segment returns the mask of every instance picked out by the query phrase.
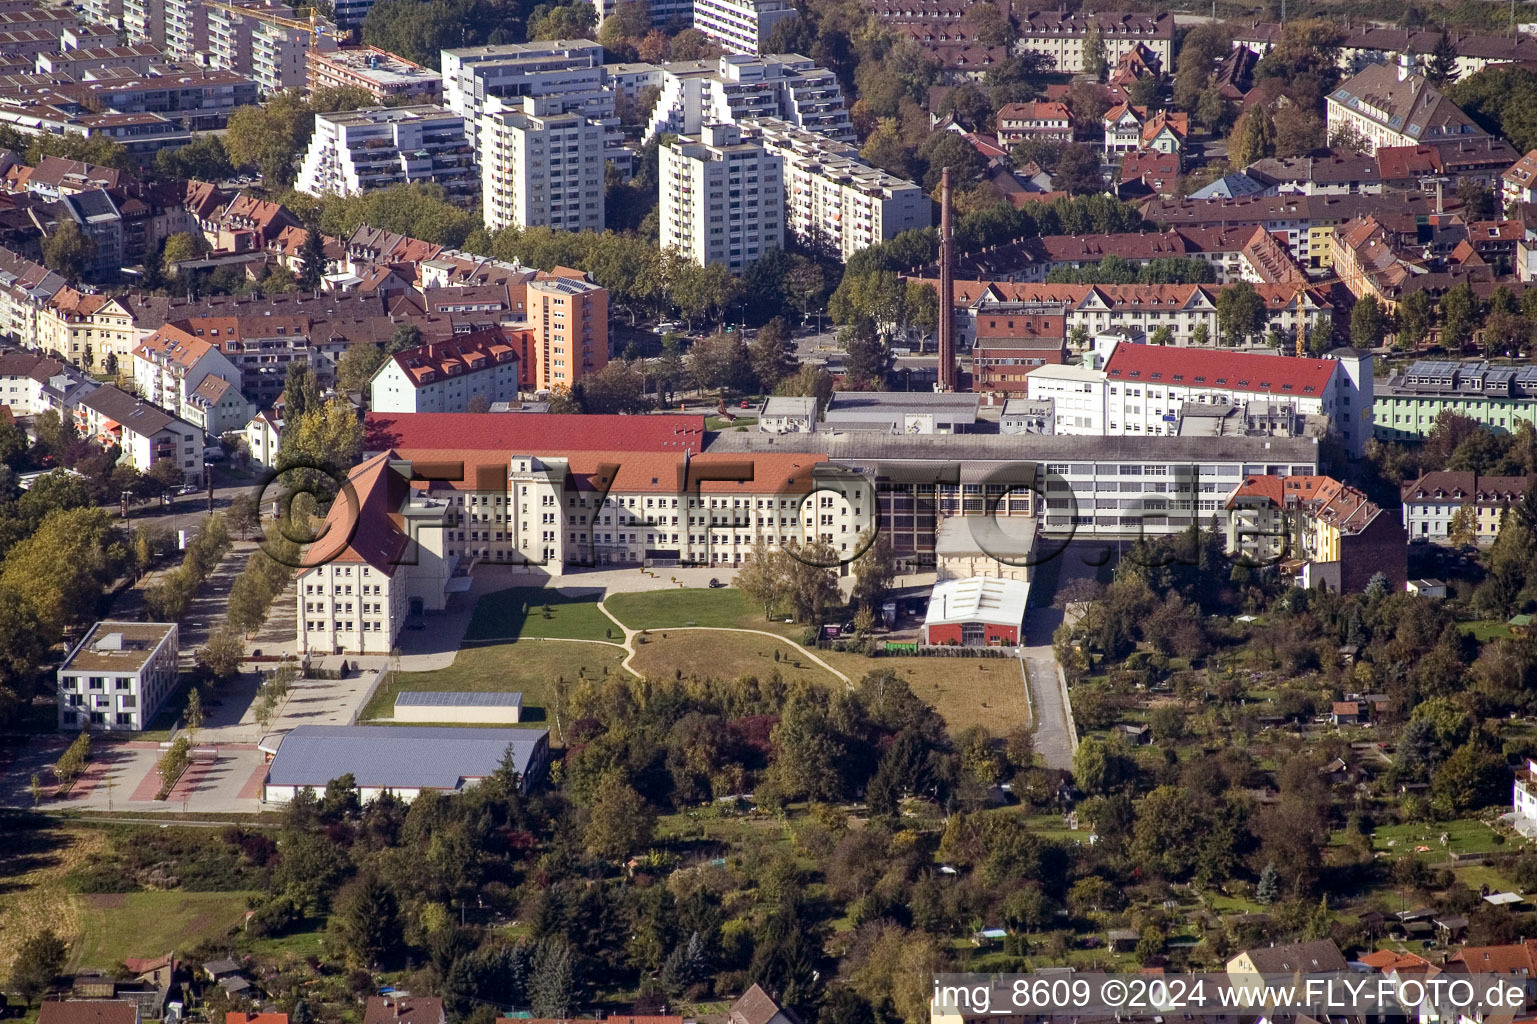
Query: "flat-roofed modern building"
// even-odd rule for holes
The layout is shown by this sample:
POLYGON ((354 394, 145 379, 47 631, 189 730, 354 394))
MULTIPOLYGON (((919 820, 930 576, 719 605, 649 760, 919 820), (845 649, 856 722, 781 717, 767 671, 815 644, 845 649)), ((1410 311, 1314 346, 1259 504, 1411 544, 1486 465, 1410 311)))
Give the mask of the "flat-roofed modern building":
POLYGON ((905 230, 931 227, 933 202, 920 186, 864 163, 855 146, 818 133, 802 129, 776 118, 742 120, 743 138, 760 140, 768 152, 783 157, 783 188, 786 229, 803 240, 832 243, 846 260, 860 250, 886 241, 905 230))
POLYGON ((387 791, 407 803, 428 790, 455 795, 493 775, 510 751, 525 792, 539 784, 548 761, 548 731, 541 729, 467 729, 452 727, 305 726, 295 728, 279 740, 263 788, 264 802, 287 803, 303 788, 322 791, 330 781, 351 774, 364 803, 373 800, 387 791))
POLYGON ((302 162, 295 188, 312 195, 350 195, 403 183, 428 182, 442 186, 450 199, 470 206, 480 188, 466 134, 464 118, 441 107, 420 104, 416 106, 368 108, 315 115, 316 130, 302 162))
POLYGON ((601 232, 604 224, 606 128, 578 112, 569 112, 562 98, 528 96, 516 101, 490 98, 479 126, 479 151, 482 170, 482 211, 488 229, 546 227, 556 230, 601 232))
POLYGON ((980 401, 979 395, 924 392, 850 392, 835 392, 822 415, 820 429, 829 431, 866 430, 906 434, 952 434, 968 432, 975 427, 980 401))
POLYGON ((759 141, 744 138, 741 129, 732 123, 705 124, 697 139, 680 136, 659 147, 660 245, 664 251, 674 251, 702 266, 721 264, 737 274, 772 250, 782 248, 785 224, 782 155, 770 151, 759 141))
POLYGON ((169 694, 176 688, 178 673, 178 626, 173 623, 145 623, 107 620, 97 623, 71 651, 57 671, 59 728, 104 731, 139 731, 145 729, 169 694))
POLYGON ((521 720, 522 694, 518 692, 463 692, 403 691, 397 694, 394 706, 394 721, 398 723, 451 723, 485 725, 494 724, 516 724, 521 720))
POLYGON ((755 55, 765 51, 774 26, 779 22, 797 16, 794 7, 788 0, 693 0, 693 27, 720 43, 728 52, 755 55))

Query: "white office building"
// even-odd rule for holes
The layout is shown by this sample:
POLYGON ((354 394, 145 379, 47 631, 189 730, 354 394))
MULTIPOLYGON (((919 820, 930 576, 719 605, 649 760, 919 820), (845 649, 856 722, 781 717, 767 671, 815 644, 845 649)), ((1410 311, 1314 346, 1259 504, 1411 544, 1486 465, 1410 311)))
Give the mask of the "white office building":
POLYGON ((794 7, 786 0, 693 0, 693 27, 721 44, 728 52, 755 56, 765 51, 773 28, 778 22, 797 16, 794 7))
POLYGON ((1083 434, 1101 436, 1105 434, 1105 373, 1075 364, 1040 366, 1027 374, 1027 398, 1032 401, 1052 401, 1054 420, 1052 434, 1083 434))
POLYGON ((783 159, 778 153, 770 153, 760 142, 743 140, 740 128, 730 124, 706 124, 697 141, 681 137, 659 148, 660 241, 663 251, 677 251, 700 265, 723 264, 736 274, 771 249, 782 247, 784 230, 783 159))
POLYGON ((1253 412, 1262 406, 1285 410, 1287 417, 1327 417, 1328 429, 1358 458, 1371 435, 1372 383, 1370 353, 1341 348, 1333 358, 1303 358, 1118 342, 1095 356, 1103 360, 1104 370, 1073 366, 1042 366, 1027 374, 1028 399, 1051 399, 1055 406, 1054 433, 1105 436, 1172 436, 1180 432, 1180 420, 1194 409, 1220 410, 1248 405, 1253 412))
POLYGON ((314 195, 349 195, 402 183, 431 182, 443 186, 450 198, 470 202, 479 185, 465 131, 465 118, 433 104, 390 108, 380 107, 315 115, 317 127, 301 166, 295 189, 314 195))
POLYGON ((59 729, 105 731, 139 731, 146 728, 166 698, 175 690, 178 678, 178 626, 173 623, 150 623, 119 621, 99 621, 71 651, 57 671, 59 729))
POLYGON ((863 163, 855 146, 771 118, 743 121, 744 136, 760 141, 769 153, 778 153, 783 159, 786 228, 803 240, 817 239, 832 243, 846 260, 856 252, 887 240, 904 230, 931 226, 933 203, 920 186, 863 163))
POLYGON ((695 135, 707 124, 733 124, 747 118, 778 118, 800 128, 847 142, 855 139, 843 93, 835 75, 798 54, 781 54, 757 57, 729 53, 714 61, 688 61, 663 65, 661 92, 645 132, 648 139, 659 133, 695 135))
POLYGON ((577 113, 564 112, 563 104, 554 97, 525 96, 517 107, 494 97, 489 100, 487 113, 481 118, 482 210, 487 228, 546 226, 559 231, 604 230, 604 167, 605 127, 577 113))

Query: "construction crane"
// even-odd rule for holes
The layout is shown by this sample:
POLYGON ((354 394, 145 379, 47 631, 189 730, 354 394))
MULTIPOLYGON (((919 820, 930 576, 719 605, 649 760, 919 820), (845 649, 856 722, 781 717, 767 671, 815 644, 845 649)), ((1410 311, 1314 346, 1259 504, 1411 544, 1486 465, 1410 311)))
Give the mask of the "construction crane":
POLYGON ((319 15, 315 7, 311 6, 308 21, 280 16, 256 7, 245 7, 216 0, 202 0, 204 6, 237 15, 249 17, 274 25, 309 33, 309 49, 314 50, 318 49, 320 39, 328 25, 319 15))

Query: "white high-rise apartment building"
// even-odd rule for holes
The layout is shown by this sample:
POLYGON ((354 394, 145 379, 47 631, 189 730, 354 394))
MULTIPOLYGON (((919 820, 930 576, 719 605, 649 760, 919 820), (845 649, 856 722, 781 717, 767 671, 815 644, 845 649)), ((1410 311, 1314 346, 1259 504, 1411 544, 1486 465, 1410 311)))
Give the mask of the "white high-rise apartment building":
MULTIPOLYGON (((303 88, 306 83, 306 57, 308 46, 308 33, 221 8, 208 8, 206 17, 208 42, 207 59, 209 65, 251 76, 264 96, 289 88, 303 88)), ((292 6, 268 0, 245 0, 236 4, 245 11, 291 19, 296 18, 292 6)), ((327 46, 334 48, 334 41, 326 36, 327 46)))
POLYGON ((794 126, 776 119, 747 119, 740 124, 745 137, 760 140, 769 152, 781 154, 784 162, 783 185, 787 228, 799 238, 825 240, 837 247, 845 260, 860 250, 889 239, 905 229, 930 227, 932 220, 932 203, 921 187, 860 161, 856 147, 794 126))
POLYGON ((209 41, 209 14, 212 9, 204 5, 201 0, 163 0, 164 44, 172 54, 183 59, 194 59, 198 54, 207 50, 209 41))
POLYGON ((776 23, 797 16, 793 6, 786 0, 694 0, 692 26, 717 41, 731 53, 758 55, 766 50, 770 34, 776 23))
MULTIPOLYGON (((309 32, 269 23, 258 23, 252 31, 251 76, 256 82, 261 93, 266 95, 292 88, 304 88, 307 83, 307 55, 309 51, 309 32)), ((331 39, 322 36, 321 50, 334 44, 331 39)))
POLYGON ((795 54, 778 54, 759 58, 732 53, 713 61, 680 62, 664 65, 661 92, 645 132, 648 139, 659 133, 697 135, 705 124, 735 123, 745 118, 779 118, 795 126, 849 143, 855 139, 842 90, 833 72, 818 67, 808 58, 795 54))
POLYGON ((700 265, 723 264, 736 274, 773 248, 782 247, 784 230, 783 159, 777 152, 771 153, 760 142, 743 140, 741 130, 733 124, 705 124, 697 142, 682 137, 659 149, 660 241, 662 250, 676 250, 700 265))
POLYGON ((464 118, 433 104, 392 108, 381 107, 316 115, 316 129, 294 187, 311 195, 345 195, 411 182, 434 182, 444 187, 450 199, 471 202, 478 181, 466 136, 464 118))
POLYGON ((604 169, 605 127, 579 114, 564 112, 564 105, 558 98, 526 96, 514 107, 492 96, 481 120, 482 210, 487 228, 546 226, 556 230, 602 231, 604 222, 604 169))
POLYGON ((164 47, 167 43, 165 0, 123 0, 123 23, 124 31, 131 42, 149 44, 164 47))

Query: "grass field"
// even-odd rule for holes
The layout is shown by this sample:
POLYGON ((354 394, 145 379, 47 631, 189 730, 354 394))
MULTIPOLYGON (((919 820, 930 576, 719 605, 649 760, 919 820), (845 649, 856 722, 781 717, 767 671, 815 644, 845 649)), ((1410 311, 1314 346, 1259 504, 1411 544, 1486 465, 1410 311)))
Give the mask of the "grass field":
MULTIPOLYGON (((1420 856, 1432 862, 1442 861, 1451 854, 1482 854, 1494 852, 1503 848, 1496 841, 1496 833, 1478 819, 1459 819, 1454 821, 1386 826, 1377 829, 1373 835, 1373 849, 1395 857, 1416 851, 1418 847, 1429 847, 1428 852, 1420 851, 1420 856), (1443 846, 1439 838, 1445 833, 1448 842, 1443 846)), ((1342 835, 1331 836, 1331 844, 1343 842, 1342 835)))
POLYGON ((72 952, 72 963, 79 967, 109 968, 129 956, 153 956, 225 935, 241 921, 247 906, 247 892, 202 892, 150 891, 112 895, 72 895, 79 927, 79 940, 72 952))
POLYGON ((108 850, 108 838, 96 829, 60 827, 56 822, 8 817, 0 825, 0 877, 6 881, 0 888, 0 978, 9 978, 13 954, 24 940, 49 928, 69 940, 80 935, 81 925, 73 899, 65 887, 65 876, 92 855, 108 850))
POLYGON ((972 725, 985 725, 994 736, 1005 734, 1015 727, 1030 725, 1030 712, 1021 665, 1016 659, 913 657, 891 657, 867 658, 862 655, 822 651, 818 654, 856 683, 869 672, 884 669, 894 670, 903 678, 918 697, 933 706, 944 717, 952 736, 972 725))
POLYGON ((766 620, 761 610, 745 601, 741 591, 735 588, 695 589, 612 594, 605 602, 607 609, 629 628, 654 630, 687 626, 757 629, 777 633, 798 641, 806 626, 799 624, 766 620))
POLYGON ((651 632, 647 643, 639 645, 632 667, 643 675, 653 678, 671 678, 678 670, 685 676, 733 679, 750 675, 768 679, 776 669, 788 680, 801 678, 827 685, 842 685, 840 681, 789 644, 758 635, 690 629, 664 635, 665 630, 651 632), (773 661, 776 648, 780 654, 780 662, 773 661))
POLYGON ((1508 625, 1504 622, 1488 620, 1470 622, 1464 622, 1457 625, 1459 632, 1473 637, 1481 643, 1486 643, 1494 639, 1511 637, 1511 633, 1508 625))
POLYGON ((515 640, 523 638, 606 639, 605 630, 612 630, 617 640, 618 629, 596 608, 600 593, 594 589, 585 591, 530 588, 513 588, 484 595, 478 602, 465 637, 466 643, 515 640), (545 619, 542 609, 547 604, 552 614, 545 619))
POLYGON ((514 644, 506 643, 461 649, 450 668, 427 672, 403 673, 383 682, 363 712, 361 719, 391 719, 396 693, 405 690, 493 692, 523 692, 523 721, 544 722, 544 710, 552 696, 555 679, 560 676, 574 683, 581 673, 589 677, 602 676, 606 667, 611 674, 620 674, 624 651, 618 646, 550 640, 527 640, 514 644))

